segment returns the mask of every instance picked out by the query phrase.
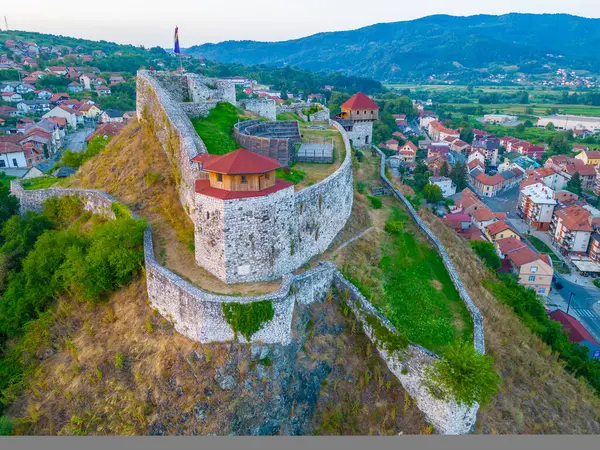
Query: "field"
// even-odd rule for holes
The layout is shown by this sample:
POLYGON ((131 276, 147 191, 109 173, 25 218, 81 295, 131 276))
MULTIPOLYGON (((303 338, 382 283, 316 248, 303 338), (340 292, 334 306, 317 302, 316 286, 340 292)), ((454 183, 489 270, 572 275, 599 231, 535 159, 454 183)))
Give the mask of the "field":
MULTIPOLYGON (((452 283, 440 257, 421 233, 397 199, 384 196, 381 208, 368 207, 372 223, 377 229, 345 248, 334 261, 343 268, 343 272, 356 284, 364 295, 403 333, 412 341, 441 354, 447 344, 461 339, 472 340, 472 323, 467 310, 452 283), (397 223, 397 231, 393 233, 384 230, 389 222, 397 223)), ((355 175, 360 191, 355 191, 355 203, 366 204, 371 187, 379 186, 378 177, 379 158, 366 154, 355 175)))
MULTIPOLYGON (((600 116, 600 107, 596 106, 561 104, 510 104, 480 104, 486 111, 493 112, 497 112, 527 117, 538 116, 543 116, 547 115, 548 109, 557 108, 559 114, 577 115, 584 116, 591 116, 596 117, 600 116), (526 113, 529 108, 533 112, 526 113)), ((449 105, 457 108, 469 106, 479 106, 478 103, 448 103, 444 105, 449 105)))
MULTIPOLYGON (((546 95, 554 93, 558 94, 562 94, 562 92, 569 92, 569 94, 577 91, 566 90, 535 88, 532 89, 530 86, 496 86, 487 85, 483 86, 473 86, 473 92, 482 91, 486 93, 499 93, 514 94, 526 90, 531 96, 546 95)), ((393 83, 389 84, 384 84, 385 88, 400 90, 405 89, 409 89, 412 91, 425 90, 435 92, 441 92, 451 90, 467 90, 467 85, 436 85, 414 84, 398 84, 393 83)))

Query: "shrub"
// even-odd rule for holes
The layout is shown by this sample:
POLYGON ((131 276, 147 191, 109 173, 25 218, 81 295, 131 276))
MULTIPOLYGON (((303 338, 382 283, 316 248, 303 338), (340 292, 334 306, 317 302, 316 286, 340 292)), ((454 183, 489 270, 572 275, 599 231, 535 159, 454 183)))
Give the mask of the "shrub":
POLYGON ((356 150, 355 153, 356 159, 357 157, 358 162, 362 162, 364 158, 364 155, 360 150, 356 150))
POLYGON ((10 436, 12 431, 12 424, 11 419, 7 416, 1 416, 0 419, 0 436, 10 436))
POLYGON ((404 223, 400 221, 387 221, 384 228, 386 232, 397 235, 403 232, 404 230, 404 223))
MULTIPOLYGON (((0 229, 8 219, 12 216, 17 214, 19 207, 19 203, 18 199, 14 196, 10 195, 10 191, 8 187, 0 183, 0 229)), ((1 172, 0 175, 4 175, 4 172, 1 172)))
POLYGON ((360 194, 364 194, 365 193, 367 188, 367 184, 363 182, 357 182, 357 190, 360 194))
POLYGON ((54 224, 60 228, 68 227, 74 220, 82 214, 83 210, 83 203, 79 197, 66 195, 62 197, 52 197, 44 201, 43 206, 44 215, 50 219, 54 224))
POLYGON ((484 263, 488 267, 493 270, 495 270, 501 267, 501 261, 495 250, 494 246, 492 243, 485 241, 469 241, 471 246, 474 251, 484 263))
POLYGON ((367 197, 371 203, 372 208, 374 209, 378 209, 382 208, 382 201, 380 198, 372 196, 367 196, 367 197))
POLYGON ((264 300, 245 304, 235 302, 222 304, 223 313, 228 324, 231 326, 237 340, 238 333, 242 334, 246 340, 250 340, 251 336, 261 329, 264 323, 270 321, 274 316, 274 309, 271 301, 264 300))
POLYGON ((493 396, 497 394, 501 378, 493 367, 493 361, 492 357, 478 353, 470 342, 452 343, 444 353, 444 358, 436 360, 433 365, 428 367, 426 371, 428 388, 435 397, 447 400, 453 398, 460 404, 471 406, 475 403, 479 403, 483 407, 487 405, 493 396))
POLYGON ((434 184, 427 184, 423 189, 423 194, 426 200, 430 203, 437 203, 443 200, 443 196, 442 191, 440 187, 434 184))
POLYGON ((593 282, 593 283, 596 287, 600 288, 600 279, 595 279, 593 282))

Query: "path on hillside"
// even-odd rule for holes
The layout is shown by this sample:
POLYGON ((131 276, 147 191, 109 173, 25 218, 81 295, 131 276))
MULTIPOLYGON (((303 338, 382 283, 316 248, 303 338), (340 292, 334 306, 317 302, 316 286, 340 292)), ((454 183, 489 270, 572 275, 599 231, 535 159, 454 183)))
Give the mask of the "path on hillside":
POLYGON ((333 259, 337 254, 347 246, 353 242, 361 238, 368 233, 376 228, 376 227, 372 226, 355 235, 349 239, 341 245, 334 251, 329 259, 333 259))

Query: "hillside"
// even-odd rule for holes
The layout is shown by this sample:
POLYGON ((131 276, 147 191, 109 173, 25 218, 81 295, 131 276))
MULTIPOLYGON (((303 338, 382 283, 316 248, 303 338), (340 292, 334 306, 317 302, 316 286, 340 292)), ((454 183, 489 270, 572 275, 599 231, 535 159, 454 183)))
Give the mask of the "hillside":
POLYGON ((277 42, 233 41, 195 46, 185 50, 189 54, 229 63, 262 64, 277 66, 289 65, 309 70, 339 71, 352 75, 372 77, 381 80, 425 80, 431 75, 449 73, 454 76, 481 78, 481 69, 492 73, 506 67, 526 73, 552 72, 556 66, 600 72, 600 59, 597 50, 600 40, 600 19, 591 19, 562 14, 511 14, 499 16, 483 15, 464 17, 436 15, 410 21, 377 24, 355 30, 321 33, 299 39, 277 42))
MULTIPOLYGON (((35 340, 36 326, 23 340, 32 341, 35 367, 22 384, 22 391, 12 399, 7 413, 13 420, 13 434, 84 435, 147 434, 157 435, 192 434, 246 435, 251 434, 416 434, 433 432, 416 406, 379 358, 351 315, 339 306, 333 294, 325 302, 296 308, 292 325, 292 343, 286 346, 266 345, 198 344, 174 332, 173 327, 149 306, 143 274, 104 301, 91 305, 65 296, 59 299, 48 314, 52 324, 44 330, 43 337, 35 340)), ((103 152, 83 165, 70 185, 102 189, 113 194, 150 222, 157 238, 176 248, 187 245, 191 226, 177 197, 173 174, 166 155, 148 128, 133 122, 113 139, 103 152)))

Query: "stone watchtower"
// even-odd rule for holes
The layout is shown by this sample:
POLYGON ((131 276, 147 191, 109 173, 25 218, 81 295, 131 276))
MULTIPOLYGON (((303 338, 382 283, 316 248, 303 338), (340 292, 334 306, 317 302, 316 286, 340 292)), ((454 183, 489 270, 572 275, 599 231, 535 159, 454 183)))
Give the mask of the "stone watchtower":
POLYGON ((341 106, 341 113, 336 116, 336 121, 342 125, 347 132, 351 145, 356 148, 369 148, 372 144, 372 140, 373 122, 378 119, 379 106, 367 96, 360 92, 353 96, 341 106))
POLYGON ((297 227, 295 209, 293 184, 276 177, 276 171, 280 166, 277 160, 242 149, 221 156, 206 154, 199 154, 191 160, 199 165, 202 177, 195 182, 195 201, 198 214, 195 233, 196 263, 226 283, 246 282, 276 279, 296 268, 290 266, 290 237, 297 227))

